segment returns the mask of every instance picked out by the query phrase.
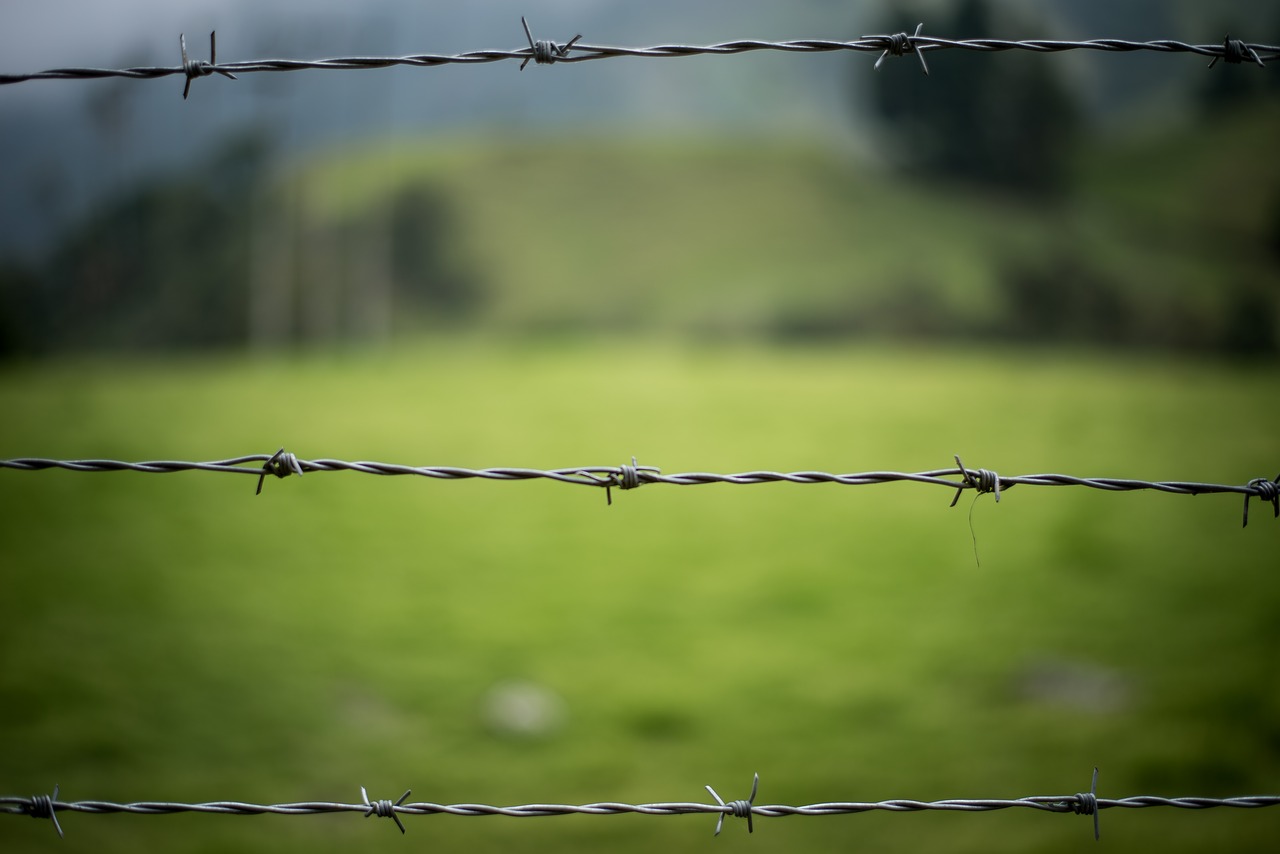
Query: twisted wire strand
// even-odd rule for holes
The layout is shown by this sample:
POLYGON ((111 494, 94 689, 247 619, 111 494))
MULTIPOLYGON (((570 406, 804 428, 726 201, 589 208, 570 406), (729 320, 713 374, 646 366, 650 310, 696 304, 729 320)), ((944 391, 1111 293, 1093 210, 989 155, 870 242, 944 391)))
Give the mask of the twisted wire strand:
POLYGON ((159 474, 193 471, 245 474, 256 476, 345 471, 382 476, 419 476, 443 480, 481 479, 503 481, 544 479, 582 486, 630 489, 649 484, 688 486, 715 484, 748 485, 768 483, 863 485, 903 482, 937 485, 956 490, 975 489, 981 492, 1006 490, 1014 486, 1076 486, 1115 492, 1147 490, 1186 495, 1232 493, 1274 501, 1279 482, 1256 478, 1243 485, 1185 481, 1150 481, 1130 478, 1088 477, 1051 473, 1004 476, 988 470, 956 467, 915 472, 873 471, 840 474, 820 471, 786 472, 759 470, 734 473, 688 472, 663 475, 659 468, 633 465, 611 466, 584 466, 544 470, 519 467, 472 468, 448 466, 419 466, 371 461, 348 461, 326 458, 303 460, 281 450, 275 454, 256 454, 205 462, 162 460, 134 462, 100 459, 57 459, 26 457, 0 460, 0 469, 27 471, 58 469, 84 473, 126 471, 159 474))
POLYGON ((778 41, 738 40, 706 45, 667 44, 648 47, 624 47, 583 44, 575 39, 564 45, 543 39, 513 50, 478 50, 455 54, 418 54, 403 56, 356 56, 314 60, 262 59, 218 63, 188 60, 179 66, 144 66, 118 69, 71 67, 21 74, 0 74, 0 85, 47 79, 86 79, 109 78, 152 79, 176 75, 197 76, 309 70, 360 70, 401 66, 428 67, 456 64, 476 64, 515 60, 527 65, 531 59, 540 64, 574 63, 617 58, 670 58, 712 55, 729 55, 760 51, 803 53, 844 52, 886 52, 899 56, 908 50, 923 52, 952 49, 989 53, 1016 50, 1044 53, 1074 51, 1186 53, 1234 62, 1249 61, 1260 65, 1280 55, 1280 46, 1244 42, 1229 38, 1218 44, 1194 44, 1173 40, 1134 41, 1121 39, 1061 40, 950 39, 921 35, 896 34, 870 35, 852 40, 807 39, 778 41))
MULTIPOLYGON (((386 815, 427 815, 440 814, 469 817, 500 816, 519 818, 573 815, 610 815, 633 814, 656 816, 695 814, 745 815, 747 808, 753 816, 769 817, 839 815, 877 811, 898 812, 942 811, 957 812, 987 812, 1019 808, 1066 814, 1078 813, 1082 795, 1053 795, 1003 799, 951 799, 932 801, 896 799, 871 802, 841 801, 804 805, 760 804, 750 805, 745 801, 711 804, 691 802, 666 802, 637 804, 598 802, 578 805, 543 803, 503 806, 472 803, 445 804, 426 802, 395 804, 387 800, 386 815)), ((50 800, 48 796, 0 797, 0 814, 30 815, 42 807, 36 802, 46 798, 50 809, 46 817, 55 811, 98 814, 125 813, 140 815, 163 815, 185 813, 236 815, 307 815, 341 813, 369 814, 371 806, 382 802, 354 803, 315 801, 274 804, 258 804, 233 801, 194 803, 151 801, 124 803, 97 800, 67 801, 50 800)), ((1112 799, 1096 797, 1096 810, 1117 809, 1171 808, 1197 810, 1220 808, 1253 809, 1280 806, 1280 795, 1248 795, 1219 798, 1191 796, 1169 797, 1144 795, 1112 799)))

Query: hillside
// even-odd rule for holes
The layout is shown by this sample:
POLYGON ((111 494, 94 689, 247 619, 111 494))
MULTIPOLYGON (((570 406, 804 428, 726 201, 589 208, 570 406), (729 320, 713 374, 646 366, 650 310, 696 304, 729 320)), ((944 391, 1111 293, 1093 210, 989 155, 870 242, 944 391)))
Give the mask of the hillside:
POLYGON ((250 143, 232 147, 188 177, 126 195, 67 236, 45 269, 8 279, 2 351, 181 348, 370 339, 439 328, 487 330, 505 335, 653 333, 701 340, 968 339, 1242 354, 1276 353, 1280 294, 1272 270, 1280 248, 1280 168, 1271 156, 1280 110, 1256 108, 1163 136, 1092 142, 1080 154, 1072 189, 1059 203, 1042 205, 891 175, 829 148, 755 139, 646 140, 476 137, 398 141, 327 152, 279 175, 268 171, 250 143))
POLYGON ((358 218, 416 187, 428 187, 459 219, 454 250, 488 289, 484 320, 503 330, 562 328, 657 330, 681 334, 782 337, 987 336, 1197 349, 1230 348, 1244 316, 1256 316, 1259 349, 1274 349, 1278 292, 1271 272, 1280 240, 1280 168, 1271 156, 1280 109, 1225 117, 1211 128, 1119 143, 1096 141, 1080 153, 1077 184, 1064 203, 1047 207, 892 177, 829 151, 787 144, 585 142, 475 143, 423 148, 408 143, 343 153, 314 163, 298 178, 309 200, 305 223, 330 223, 358 218))

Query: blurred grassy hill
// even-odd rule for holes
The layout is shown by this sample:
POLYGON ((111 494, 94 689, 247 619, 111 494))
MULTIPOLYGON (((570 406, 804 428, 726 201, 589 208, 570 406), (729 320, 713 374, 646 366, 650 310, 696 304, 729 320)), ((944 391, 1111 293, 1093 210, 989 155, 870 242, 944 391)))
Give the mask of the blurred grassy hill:
POLYGON ((887 175, 829 150, 784 143, 554 140, 513 143, 469 140, 425 147, 410 142, 336 153, 311 164, 295 178, 308 201, 303 228, 355 221, 395 207, 395 200, 424 187, 458 218, 450 250, 484 288, 480 319, 503 330, 655 330, 710 337, 828 338, 975 337, 1241 352, 1276 351, 1280 293, 1272 270, 1280 254, 1280 166, 1272 155, 1280 110, 1253 108, 1220 118, 1207 128, 1149 136, 1120 143, 1096 141, 1079 155, 1075 187, 1065 200, 1049 206, 887 175))
POLYGON ((382 338, 402 330, 480 328, 517 335, 652 333, 706 339, 782 340, 972 339, 1253 355, 1280 351, 1280 291, 1273 271, 1280 254, 1280 165, 1273 156, 1280 107, 1257 100, 1199 125, 1119 140, 1097 138, 1079 152, 1071 188, 1060 201, 1036 203, 892 174, 825 146, 754 140, 627 140, 611 137, 404 140, 330 152, 276 174, 261 153, 234 147, 190 176, 124 196, 67 237, 43 270, 0 272, 0 353, 75 349, 157 349, 382 338))

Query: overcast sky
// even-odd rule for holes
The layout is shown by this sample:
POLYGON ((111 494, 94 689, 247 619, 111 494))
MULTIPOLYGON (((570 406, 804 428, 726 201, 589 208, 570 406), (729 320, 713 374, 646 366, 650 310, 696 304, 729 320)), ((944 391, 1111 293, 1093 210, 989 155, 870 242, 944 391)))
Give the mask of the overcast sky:
MULTIPOLYGON (((221 137, 252 124, 271 124, 285 156, 369 135, 456 132, 460 127, 481 133, 605 126, 649 135, 759 130, 846 143, 865 129, 852 107, 873 81, 872 56, 839 54, 807 55, 771 52, 718 58, 602 62, 518 72, 512 63, 444 68, 244 75, 237 83, 217 77, 193 82, 191 101, 183 102, 181 77, 152 80, 33 81, 0 87, 0 244, 29 243, 32 205, 58 188, 63 220, 88 198, 143 175, 206 155, 221 137)), ((704 44, 737 39, 853 38, 879 29, 884 9, 902 5, 894 0, 283 0, 0 0, 0 71, 16 73, 63 67, 177 66, 179 33, 185 33, 192 58, 208 59, 208 33, 216 29, 222 61, 459 52, 523 47, 520 15, 527 15, 535 37, 563 42, 580 32, 586 43, 640 46, 668 43, 704 44)), ((1036 32, 1004 33, 1014 37, 1180 38, 1191 41, 1220 41, 1222 22, 1272 15, 1274 4, 1227 0, 1209 4, 1196 0, 1015 0, 1010 7, 1040 10, 1036 32)), ((1081 90, 1130 110, 1123 98, 1161 103, 1157 89, 1206 72, 1199 61, 1150 55, 1075 55, 1044 58, 1073 76, 1081 90)), ((1270 34, 1232 33, 1261 42, 1270 34)), ((935 8, 952 0, 913 4, 935 8)))
MULTIPOLYGON (((224 136, 252 124, 271 124, 284 157, 363 136, 499 128, 503 133, 551 127, 628 126, 654 135, 666 127, 693 134, 751 122, 807 135, 830 132, 831 123, 848 119, 848 57, 770 53, 719 60, 617 61, 520 72, 515 64, 436 68, 248 74, 236 82, 217 77, 193 81, 191 100, 183 102, 181 77, 152 80, 40 80, 0 87, 0 246, 31 243, 38 218, 29 215, 33 204, 56 194, 62 213, 48 222, 65 220, 101 191, 205 155, 224 136)), ((220 61, 453 52, 524 47, 520 16, 527 15, 534 37, 565 42, 578 32, 595 44, 709 43, 740 38, 855 37, 873 5, 819 0, 648 0, 644 4, 603 0, 0 0, 0 71, 18 73, 65 67, 177 66, 181 32, 193 58, 208 59, 208 32, 217 30, 220 61)))

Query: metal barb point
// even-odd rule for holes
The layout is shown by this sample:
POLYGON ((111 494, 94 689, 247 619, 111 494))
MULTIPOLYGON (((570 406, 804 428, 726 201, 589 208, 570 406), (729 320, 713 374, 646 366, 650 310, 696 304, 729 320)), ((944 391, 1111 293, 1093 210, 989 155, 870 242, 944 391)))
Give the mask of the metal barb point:
POLYGON ((238 79, 231 72, 216 68, 216 31, 210 31, 210 60, 206 62, 202 60, 193 60, 188 57, 184 34, 180 34, 180 43, 182 62, 182 68, 186 78, 183 95, 185 101, 188 97, 192 80, 197 77, 208 76, 216 72, 230 79, 238 79))
POLYGON ((1247 486, 1257 492, 1245 492, 1244 502, 1243 521, 1242 527, 1248 527, 1249 499, 1255 495, 1262 500, 1272 502, 1276 518, 1280 518, 1280 473, 1273 482, 1263 478, 1257 478, 1248 482, 1247 486))
POLYGON ((726 803, 710 785, 706 785, 705 788, 723 809, 720 811, 714 835, 718 836, 721 832, 726 812, 734 816, 747 819, 749 833, 753 833, 753 804, 758 791, 759 776, 757 772, 754 776, 750 799, 730 801, 726 803))
POLYGON ((958 455, 954 455, 955 462, 960 470, 962 477, 962 483, 957 489, 955 496, 949 506, 954 507, 963 493, 964 488, 971 483, 971 478, 958 455))
MULTIPOLYGON (((641 472, 660 473, 660 469, 656 467, 638 465, 637 458, 633 454, 630 465, 622 464, 616 476, 611 476, 610 486, 617 486, 624 491, 638 488, 646 483, 641 478, 641 472)), ((610 497, 607 487, 607 498, 610 497)))
POLYGON ((649 466, 639 466, 636 457, 632 456, 630 465, 624 464, 618 467, 618 472, 611 472, 602 476, 591 472, 583 471, 577 473, 590 479, 606 489, 607 507, 612 505, 611 490, 616 487, 625 490, 634 489, 644 485, 645 481, 641 477, 642 472, 661 474, 661 468, 649 466))
POLYGON ((1093 815, 1095 841, 1100 841, 1100 834, 1097 792, 1098 768, 1094 766, 1091 787, 1089 793, 1079 793, 1074 796, 1073 811, 1078 815, 1093 815))
POLYGON ((366 818, 376 815, 380 817, 389 817, 393 819, 403 835, 406 831, 398 815, 396 809, 411 795, 411 789, 407 789, 397 801, 393 802, 388 799, 383 799, 372 802, 368 798, 366 788, 361 786, 362 801, 368 808, 365 813, 366 818))
POLYGON ((520 66, 520 70, 523 71, 531 59, 538 64, 552 64, 559 58, 566 57, 574 44, 582 38, 581 34, 576 35, 566 44, 562 46, 553 41, 547 40, 534 40, 526 19, 522 15, 521 20, 529 46, 530 56, 524 59, 520 66))
POLYGON ((292 474, 302 476, 304 472, 295 455, 286 451, 283 446, 264 463, 257 486, 256 495, 261 493, 265 477, 270 474, 282 479, 292 474))
POLYGON ((52 796, 48 795, 37 795, 32 797, 30 802, 26 807, 27 814, 34 818, 40 819, 47 818, 51 820, 60 838, 65 838, 64 834, 56 815, 56 803, 60 794, 59 784, 55 784, 52 796))
POLYGON ((991 470, 979 469, 971 471, 966 468, 957 454, 954 458, 962 476, 962 482, 957 488, 956 494, 949 506, 954 507, 961 496, 965 488, 973 488, 980 494, 989 492, 994 493, 996 503, 1000 501, 1002 485, 999 475, 991 470))
POLYGON ((915 41, 921 34, 923 25, 921 21, 917 26, 913 35, 908 36, 905 32, 880 37, 886 40, 886 48, 874 64, 874 70, 879 70, 885 59, 891 55, 898 57, 905 55, 909 51, 914 51, 925 75, 929 76, 929 70, 920 46, 915 41))
POLYGON ((1227 63, 1238 64, 1246 60, 1256 63, 1260 67, 1265 67, 1264 62, 1254 49, 1240 39, 1233 39, 1228 35, 1224 38, 1222 54, 1214 57, 1209 64, 1208 68, 1213 68, 1220 58, 1227 63))

